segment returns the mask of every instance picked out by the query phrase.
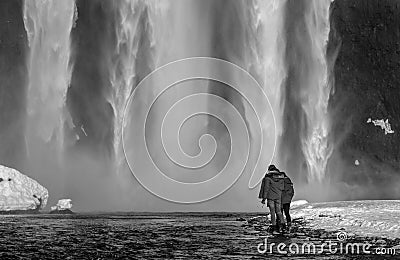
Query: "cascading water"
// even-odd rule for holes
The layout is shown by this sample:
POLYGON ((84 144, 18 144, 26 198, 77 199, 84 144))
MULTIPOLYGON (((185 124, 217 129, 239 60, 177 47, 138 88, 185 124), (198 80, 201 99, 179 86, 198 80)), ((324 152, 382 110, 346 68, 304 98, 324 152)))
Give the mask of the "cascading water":
POLYGON ((310 182, 320 182, 325 178, 327 164, 333 148, 330 138, 330 121, 328 111, 328 103, 331 90, 331 85, 328 79, 328 70, 326 50, 329 32, 329 16, 330 0, 316 1, 296 1, 288 0, 286 8, 286 18, 285 22, 286 34, 286 57, 287 77, 283 100, 284 104, 283 131, 281 142, 281 157, 291 172, 299 172, 298 179, 302 181, 306 178, 310 182))
MULTIPOLYGON (((90 182, 100 192, 88 191, 86 205, 93 193, 116 206, 121 199, 112 196, 114 184, 124 182, 129 190, 131 184, 124 175, 115 176, 123 162, 121 139, 124 110, 131 92, 143 78, 156 68, 175 60, 196 56, 220 58, 234 63, 248 71, 262 86, 268 96, 274 111, 280 143, 280 154, 273 160, 297 180, 307 176, 309 181, 320 181, 324 179, 327 163, 332 151, 329 137, 330 123, 327 109, 330 91, 326 53, 326 46, 329 30, 329 0, 312 1, 296 0, 279 1, 206 0, 147 1, 143 0, 99 1, 70 0, 62 1, 50 0, 28 1, 24 2, 24 21, 29 43, 28 68, 26 140, 32 163, 28 167, 34 168, 32 172, 51 182, 63 183, 66 193, 75 194, 75 190, 84 191, 90 182), (64 140, 68 140, 68 148, 74 156, 59 153, 67 163, 62 165, 54 161, 51 147, 57 146, 58 151, 66 147, 64 140), (45 157, 52 157, 45 163, 51 165, 45 171, 42 166, 45 157), (56 170, 60 179, 51 177, 56 170), (35 148, 43 153, 32 154, 35 148), (65 128, 66 121, 70 126, 65 128)), ((155 115, 153 119, 155 123, 173 103, 186 95, 199 92, 218 95, 232 103, 245 118, 251 111, 240 96, 224 84, 205 80, 188 82, 180 86, 175 86, 154 105, 155 115)), ((195 154, 199 148, 195 144, 201 134, 212 132, 219 143, 216 163, 210 168, 199 169, 199 175, 211 177, 227 159, 229 144, 226 129, 218 123, 214 125, 208 117, 184 127, 184 134, 180 137, 185 151, 195 154)), ((249 183, 246 175, 228 195, 239 194, 243 202, 255 196, 248 191, 248 185, 254 187, 257 183, 257 178, 249 183)), ((174 163, 163 158, 158 146, 150 147, 156 156, 161 155, 156 161, 166 169, 174 169, 174 163)), ((261 115, 262 127, 266 129, 275 121, 261 115)), ((149 142, 159 143, 159 135, 151 128, 149 142)), ((184 171, 172 170, 173 177, 182 178, 184 171)), ((272 150, 274 135, 265 144, 272 150)), ((250 158, 249 167, 253 167, 257 158, 250 158)), ((252 134, 253 142, 258 143, 257 136, 252 134)), ((60 192, 56 184, 51 192, 60 192)), ((151 89, 147 93, 149 98, 154 94, 151 89)), ((239 205, 236 200, 231 206, 239 205)))
POLYGON ((329 11, 331 0, 325 0, 323 1, 317 0, 311 2, 311 6, 306 20, 307 27, 311 40, 311 47, 312 52, 310 53, 313 71, 312 75, 312 81, 309 87, 308 92, 309 98, 302 103, 303 108, 307 116, 307 122, 308 126, 306 135, 302 142, 302 146, 309 169, 309 173, 308 177, 311 182, 315 181, 320 182, 325 178, 328 160, 332 154, 333 148, 331 141, 330 130, 331 124, 328 112, 328 104, 332 86, 329 81, 327 55, 327 47, 330 28, 329 11))
POLYGON ((121 139, 123 124, 124 109, 129 96, 134 88, 146 74, 148 74, 153 67, 153 56, 152 27, 149 17, 150 16, 151 6, 145 2, 140 0, 126 0, 117 2, 116 33, 117 38, 114 62, 111 67, 110 79, 112 90, 110 101, 114 111, 114 145, 115 159, 118 167, 124 159, 121 146, 121 139))
MULTIPOLYGON (((249 68, 250 72, 253 67, 256 71, 255 76, 259 75, 258 77, 260 81, 269 95, 270 101, 273 105, 277 121, 282 117, 280 110, 280 94, 283 81, 286 75, 284 60, 285 45, 285 41, 283 33, 284 11, 285 1, 266 1, 260 0, 256 2, 256 11, 257 17, 254 29, 256 41, 256 45, 259 49, 253 60, 252 59, 249 68)), ((281 122, 277 122, 277 127, 281 126, 281 122)))
POLYGON ((77 18, 77 12, 74 0, 59 1, 49 0, 32 1, 26 0, 23 6, 25 28, 28 38, 29 53, 26 58, 28 74, 27 81, 27 94, 26 101, 27 111, 25 134, 27 157, 23 165, 32 174, 42 179, 42 183, 49 188, 50 192, 55 195, 54 199, 65 194, 69 190, 67 181, 69 171, 65 168, 65 143, 67 139, 65 135, 65 126, 72 123, 66 105, 66 94, 71 80, 72 66, 71 55, 72 51, 70 38, 72 29, 77 18))
POLYGON ((29 49, 30 53, 27 60, 28 66, 28 102, 27 106, 28 120, 26 137, 28 154, 35 151, 36 148, 31 146, 30 142, 31 138, 38 138, 45 143, 49 143, 53 140, 58 147, 62 149, 64 138, 63 125, 68 113, 65 109, 66 94, 71 78, 71 65, 70 58, 71 54, 70 35, 76 16, 75 1, 71 0, 62 1, 50 0, 30 1, 28 0, 24 2, 24 22, 28 37, 29 49))
MULTIPOLYGON (((211 56, 222 58, 240 66, 249 72, 259 83, 268 97, 276 118, 267 112, 258 115, 261 121, 261 127, 263 131, 267 131, 268 137, 263 139, 263 145, 271 153, 275 148, 274 139, 281 131, 281 120, 280 93, 286 73, 284 61, 285 47, 283 27, 285 1, 269 1, 233 1, 228 4, 221 1, 214 3, 211 9, 215 11, 213 23, 220 25, 214 29, 213 42, 214 48, 210 49, 211 56), (275 127, 275 131, 270 131, 275 127), (217 4, 225 5, 223 7, 217 4)), ((233 89, 229 89, 213 85, 210 89, 210 93, 217 93, 234 104, 247 120, 252 144, 244 179, 251 178, 242 186, 254 188, 264 175, 265 171, 255 171, 255 175, 250 178, 250 174, 256 165, 259 146, 261 142, 260 136, 257 132, 258 125, 251 117, 251 109, 243 98, 238 96, 233 89)), ((265 169, 270 162, 267 154, 260 154, 261 168, 265 169)), ((274 157, 274 163, 279 162, 279 158, 274 157)), ((260 104, 263 100, 252 101, 260 104)), ((234 78, 235 74, 230 76, 234 78)))
MULTIPOLYGON (((266 1, 260 0, 255 2, 255 10, 257 18, 255 21, 254 32, 254 38, 257 39, 255 46, 256 53, 250 61, 250 65, 247 69, 254 75, 263 87, 268 96, 270 102, 274 112, 276 131, 277 137, 281 136, 282 126, 281 90, 286 76, 286 69, 284 61, 285 50, 286 44, 283 30, 284 22, 284 8, 287 1, 266 1)), ((263 127, 267 128, 267 126, 274 123, 271 118, 264 118, 263 122, 263 127)), ((274 163, 280 166, 280 159, 275 152, 274 163)), ((270 136, 271 140, 274 137, 270 136)))

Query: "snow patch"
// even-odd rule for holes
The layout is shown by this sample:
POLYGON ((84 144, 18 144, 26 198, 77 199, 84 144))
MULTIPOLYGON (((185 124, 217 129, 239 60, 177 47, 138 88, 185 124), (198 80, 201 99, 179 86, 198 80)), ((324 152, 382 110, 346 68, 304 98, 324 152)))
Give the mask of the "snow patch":
POLYGON ((292 209, 294 209, 304 205, 308 204, 308 201, 306 200, 299 200, 291 202, 290 207, 292 209))
POLYGON ((310 204, 314 207, 306 207, 293 210, 292 215, 292 219, 302 218, 309 222, 310 227, 318 229, 323 229, 332 231, 336 231, 340 228, 344 228, 348 234, 349 232, 365 236, 369 236, 373 237, 378 236, 396 238, 400 238, 400 201, 386 201, 380 200, 378 201, 350 201, 323 203, 316 203, 310 204))
POLYGON ((27 176, 14 169, 0 165, 0 211, 27 210, 41 209, 45 207, 47 203, 48 197, 48 190, 39 184, 39 183, 27 176))
POLYGON ((391 128, 391 126, 387 118, 386 120, 383 119, 377 120, 373 120, 370 118, 368 118, 367 123, 372 123, 376 126, 380 126, 385 132, 385 135, 390 134, 388 133, 393 134, 394 132, 391 128))

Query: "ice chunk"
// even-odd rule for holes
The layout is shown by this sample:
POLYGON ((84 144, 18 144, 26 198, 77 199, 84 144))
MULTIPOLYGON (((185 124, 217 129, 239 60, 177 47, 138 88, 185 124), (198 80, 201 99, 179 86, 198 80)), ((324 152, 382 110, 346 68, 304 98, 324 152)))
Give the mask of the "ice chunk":
POLYGON ((34 180, 27 176, 14 169, 0 165, 0 211, 28 210, 41 209, 45 207, 47 203, 48 197, 48 190, 34 180))
POLYGON ((51 211, 52 211, 59 210, 57 211, 71 209, 72 207, 71 199, 60 199, 56 205, 51 207, 51 211))

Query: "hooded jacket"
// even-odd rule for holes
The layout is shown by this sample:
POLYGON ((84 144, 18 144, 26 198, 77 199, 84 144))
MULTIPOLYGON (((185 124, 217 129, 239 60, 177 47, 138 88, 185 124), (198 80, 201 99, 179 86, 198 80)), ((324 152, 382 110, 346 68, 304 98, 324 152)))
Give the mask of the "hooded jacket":
POLYGON ((293 184, 290 178, 284 174, 284 188, 282 194, 282 204, 290 203, 291 202, 294 195, 294 191, 293 184))
POLYGON ((269 171, 265 176, 262 181, 261 188, 260 187, 259 197, 260 199, 277 200, 281 201, 282 196, 282 192, 284 189, 284 175, 282 174, 278 171, 269 171))

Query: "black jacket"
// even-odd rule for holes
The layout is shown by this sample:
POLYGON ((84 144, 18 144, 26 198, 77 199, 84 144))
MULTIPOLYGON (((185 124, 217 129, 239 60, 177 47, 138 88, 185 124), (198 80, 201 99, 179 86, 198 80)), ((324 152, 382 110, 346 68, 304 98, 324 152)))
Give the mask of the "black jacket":
POLYGON ((294 195, 294 191, 293 184, 291 180, 288 176, 285 175, 284 180, 284 188, 282 194, 282 204, 290 203, 291 202, 294 195))

